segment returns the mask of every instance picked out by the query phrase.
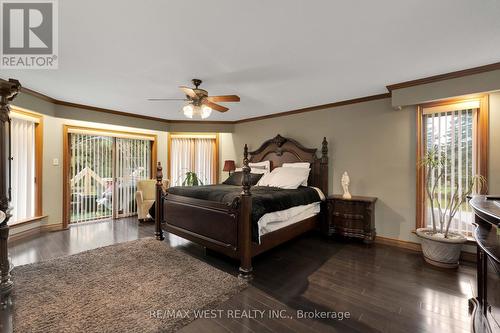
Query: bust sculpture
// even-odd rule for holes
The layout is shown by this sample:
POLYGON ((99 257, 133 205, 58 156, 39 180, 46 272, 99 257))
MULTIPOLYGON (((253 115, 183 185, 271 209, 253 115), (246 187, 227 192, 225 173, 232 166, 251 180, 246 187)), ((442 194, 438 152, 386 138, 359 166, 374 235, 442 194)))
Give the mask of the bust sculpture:
POLYGON ((348 173, 346 172, 344 172, 341 178, 341 184, 344 192, 343 194, 343 198, 346 199, 351 199, 352 197, 350 193, 348 188, 350 183, 350 179, 348 173))

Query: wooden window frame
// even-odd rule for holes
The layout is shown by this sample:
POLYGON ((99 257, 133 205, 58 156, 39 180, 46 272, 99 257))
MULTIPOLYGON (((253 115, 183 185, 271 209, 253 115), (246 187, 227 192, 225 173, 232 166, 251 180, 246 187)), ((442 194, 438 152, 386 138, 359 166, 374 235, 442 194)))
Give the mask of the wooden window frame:
POLYGON ((37 119, 35 126, 35 132, 34 134, 35 142, 35 209, 34 216, 11 224, 11 226, 15 226, 31 222, 34 220, 38 220, 44 217, 43 214, 43 176, 43 115, 14 105, 11 105, 11 112, 16 113, 37 119))
POLYGON ((70 147, 70 130, 78 130, 89 131, 106 134, 111 134, 137 136, 137 135, 151 138, 152 145, 151 148, 151 178, 154 180, 157 161, 157 135, 148 133, 138 132, 130 132, 118 130, 111 130, 100 128, 71 125, 64 124, 63 127, 63 229, 67 229, 69 224, 70 215, 70 186, 69 182, 70 176, 70 158, 71 154, 70 147))
MULTIPOLYGON (((425 216, 426 197, 425 188, 425 168, 420 165, 420 162, 424 156, 426 143, 424 133, 425 128, 423 123, 424 109, 431 107, 442 106, 471 101, 479 101, 479 108, 474 118, 476 150, 475 154, 476 168, 478 174, 488 179, 488 158, 489 132, 489 95, 478 95, 451 99, 423 104, 417 106, 416 118, 416 138, 417 142, 416 153, 417 158, 416 187, 416 228, 422 228, 426 227, 425 216)), ((481 194, 486 194, 488 189, 483 189, 481 194)))
POLYGON ((171 155, 172 137, 181 135, 190 137, 195 138, 198 136, 215 136, 216 143, 215 144, 215 155, 216 183, 218 183, 220 174, 219 165, 219 133, 213 133, 191 132, 168 132, 167 135, 167 179, 169 179, 171 184, 173 184, 171 177, 171 155))

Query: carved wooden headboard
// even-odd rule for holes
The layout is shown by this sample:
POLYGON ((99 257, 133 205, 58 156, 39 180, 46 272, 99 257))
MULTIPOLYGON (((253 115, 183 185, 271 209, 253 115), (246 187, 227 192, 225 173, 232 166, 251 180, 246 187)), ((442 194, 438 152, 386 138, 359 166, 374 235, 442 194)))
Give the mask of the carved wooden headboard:
POLYGON ((271 169, 279 167, 284 163, 303 162, 309 162, 311 165, 311 171, 308 182, 309 185, 317 187, 321 189, 325 195, 328 195, 328 144, 325 137, 322 142, 321 157, 316 156, 317 148, 306 148, 296 141, 292 139, 283 137, 279 134, 275 137, 266 141, 256 150, 249 153, 249 162, 259 162, 269 160, 271 163, 271 169))

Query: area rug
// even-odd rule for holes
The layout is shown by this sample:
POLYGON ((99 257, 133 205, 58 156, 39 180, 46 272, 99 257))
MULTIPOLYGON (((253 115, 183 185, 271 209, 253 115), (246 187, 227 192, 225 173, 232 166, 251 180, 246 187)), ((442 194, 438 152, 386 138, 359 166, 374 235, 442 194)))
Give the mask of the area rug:
POLYGON ((69 256, 43 262, 16 267, 13 271, 13 278, 15 285, 12 295, 14 332, 170 332, 178 329, 195 319, 197 310, 213 308, 245 288, 246 284, 238 278, 217 269, 179 250, 173 249, 152 238, 138 240, 109 246, 69 256))

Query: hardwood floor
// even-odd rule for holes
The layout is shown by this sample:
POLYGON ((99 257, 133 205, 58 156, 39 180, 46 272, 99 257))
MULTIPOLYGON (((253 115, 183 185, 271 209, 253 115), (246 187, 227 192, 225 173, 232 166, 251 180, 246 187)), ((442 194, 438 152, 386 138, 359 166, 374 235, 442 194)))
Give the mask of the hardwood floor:
MULTIPOLYGON (((448 271, 433 268, 424 263, 420 254, 397 248, 377 244, 367 248, 364 244, 328 240, 312 232, 260 256, 254 260, 255 278, 247 289, 217 307, 225 315, 215 319, 197 319, 183 328, 181 332, 400 332, 470 332, 470 322, 467 299, 474 293, 474 266, 462 266, 457 270, 448 271), (317 311, 350 313, 350 318, 341 320, 297 318, 301 310, 312 314, 317 311), (256 310, 264 311, 264 318, 230 318, 235 309, 256 310)), ((20 265, 72 254, 94 248, 153 235, 154 227, 153 223, 144 223, 139 225, 136 218, 128 218, 123 220, 96 222, 73 227, 65 231, 48 233, 29 239, 9 243, 10 256, 14 265, 20 265)), ((236 274, 237 263, 214 253, 206 254, 204 248, 167 233, 165 243, 178 248, 232 274, 236 274)), ((1 311, 2 329, 8 333, 11 325, 9 309, 1 311)))

